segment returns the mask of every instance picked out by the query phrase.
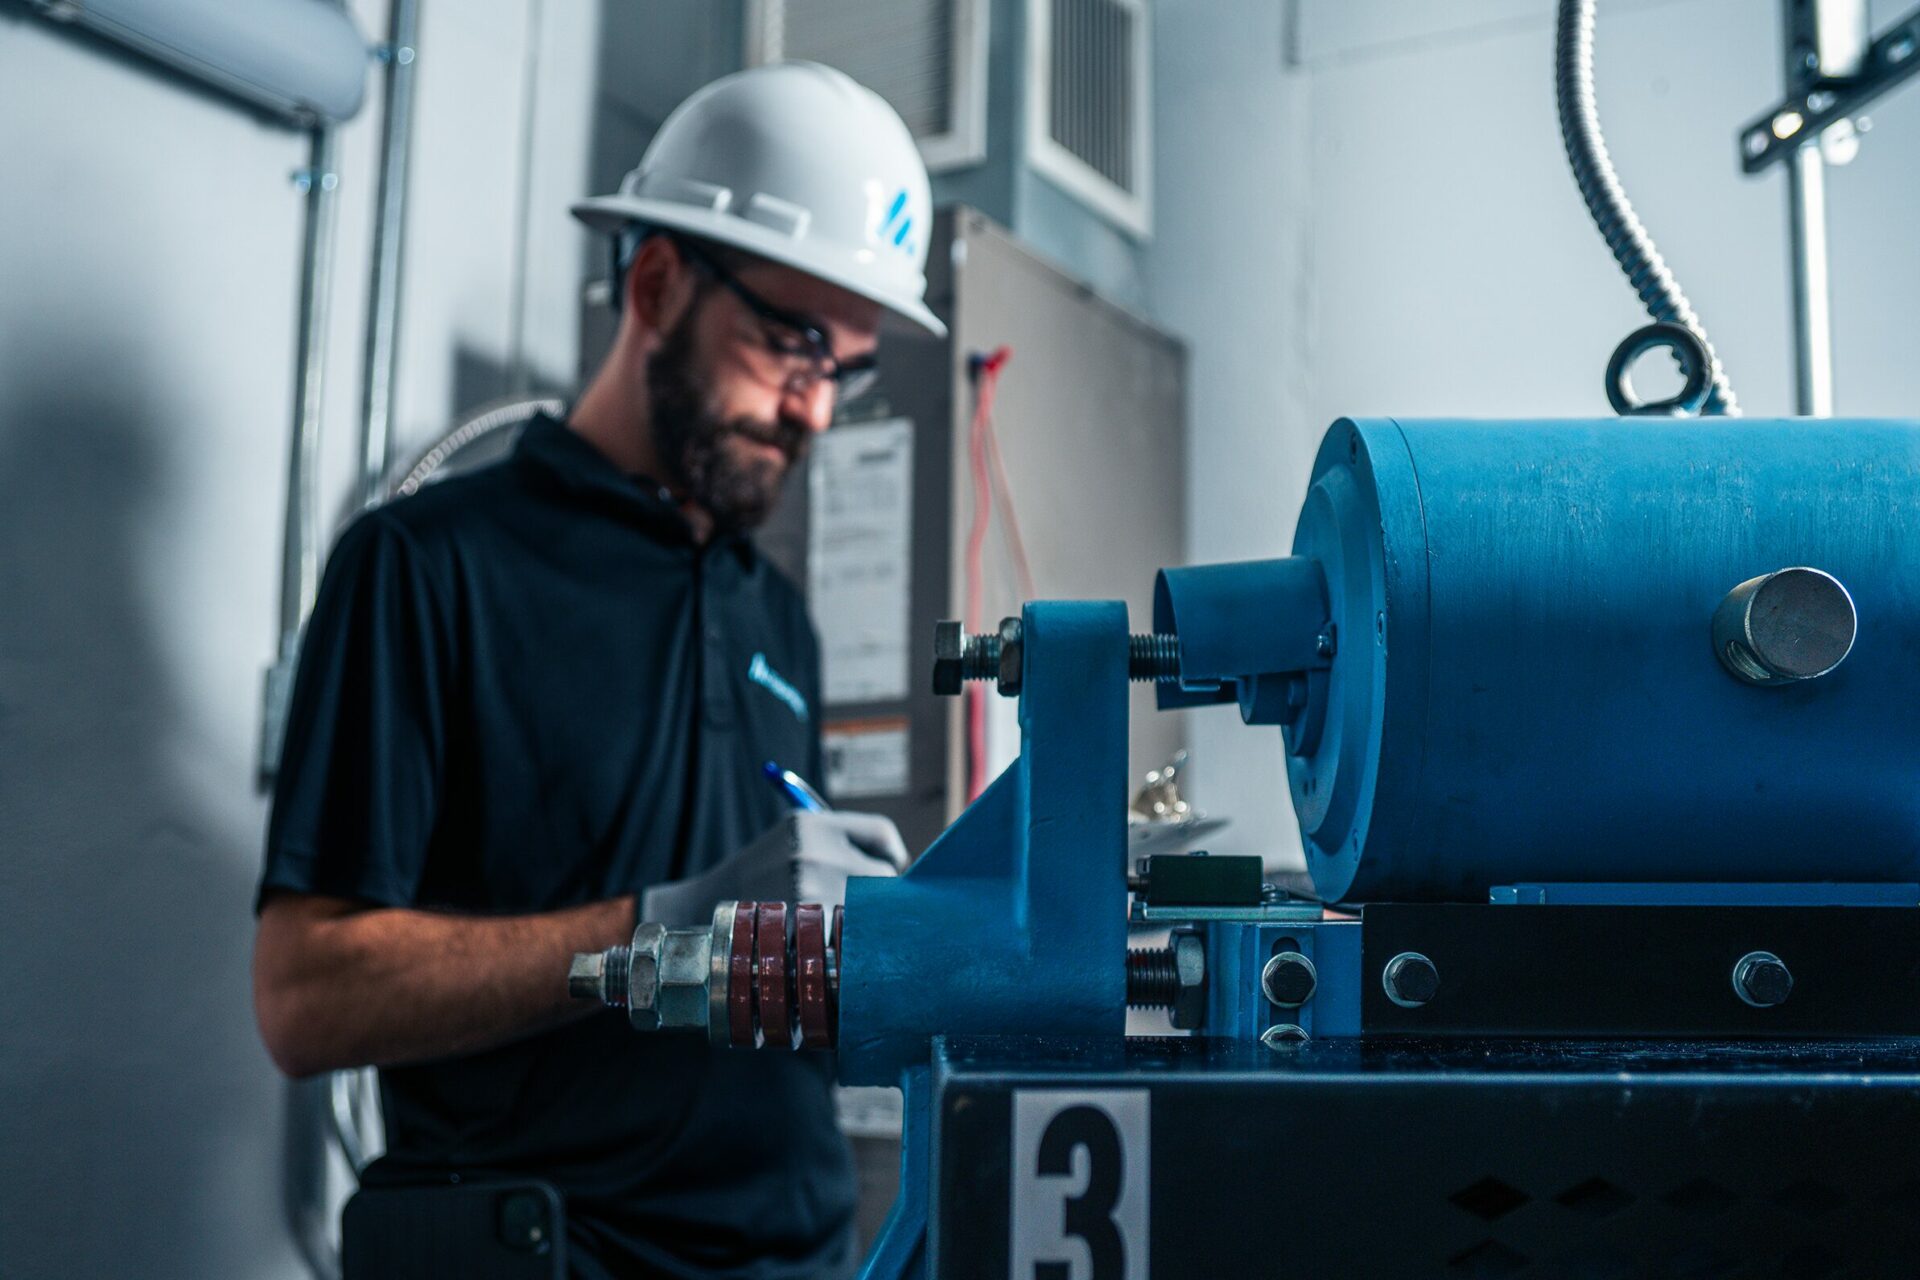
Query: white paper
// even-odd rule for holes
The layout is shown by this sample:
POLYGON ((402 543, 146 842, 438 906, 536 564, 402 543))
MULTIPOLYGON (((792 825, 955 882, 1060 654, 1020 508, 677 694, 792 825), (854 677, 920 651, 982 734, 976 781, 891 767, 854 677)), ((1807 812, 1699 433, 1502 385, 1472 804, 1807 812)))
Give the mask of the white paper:
POLYGON ((905 699, 909 689, 909 613, 912 462, 912 423, 905 418, 837 427, 815 440, 810 476, 809 591, 811 610, 822 641, 824 700, 829 705, 905 699))
POLYGON ((906 718, 828 723, 823 730, 827 790, 838 801, 852 798, 906 794, 909 789, 909 730, 906 718))

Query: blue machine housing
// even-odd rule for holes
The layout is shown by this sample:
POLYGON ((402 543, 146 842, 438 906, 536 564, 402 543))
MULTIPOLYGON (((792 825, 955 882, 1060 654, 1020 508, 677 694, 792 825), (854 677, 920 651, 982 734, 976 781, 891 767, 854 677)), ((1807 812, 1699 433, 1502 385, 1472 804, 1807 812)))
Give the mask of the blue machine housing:
MULTIPOLYGON (((1287 720, 1289 784, 1316 887, 1330 901, 1483 901, 1494 885, 1541 881, 1732 882, 1914 881, 1920 871, 1920 726, 1909 710, 1920 702, 1920 425, 1880 421, 1626 420, 1582 422, 1338 421, 1319 449, 1291 560, 1320 566, 1326 609, 1294 589, 1294 622, 1278 628, 1256 677, 1291 671, 1316 701, 1287 720), (1855 649, 1831 675, 1783 687, 1757 688, 1730 677, 1712 649, 1711 615, 1727 592, 1750 577, 1801 564, 1833 573, 1853 595, 1860 621, 1855 649), (1318 633, 1336 648, 1322 685, 1297 656, 1318 633)), ((1285 584, 1269 569, 1244 566, 1240 592, 1206 598, 1188 569, 1162 575, 1201 602, 1168 611, 1186 649, 1188 617, 1270 616, 1285 584)), ((1253 715, 1243 680, 1238 697, 1250 723, 1282 718, 1253 715)))
MULTIPOLYGON (((1167 909, 1205 942, 1205 1036, 1244 1044, 1275 1032, 1273 1069, 1331 1089, 1323 1056, 1354 1036, 1568 1034, 1651 1025, 1683 1038, 1909 1034, 1920 829, 1920 546, 1920 423, 1607 420, 1521 423, 1340 420, 1322 441, 1290 559, 1162 571, 1154 630, 1178 636, 1180 682, 1159 685, 1162 706, 1235 703, 1248 723, 1283 726, 1289 783, 1316 889, 1325 901, 1371 903, 1360 913, 1328 913, 1311 900, 1167 909), (1714 652, 1713 614, 1730 589, 1790 565, 1819 568, 1845 584, 1859 615, 1852 653, 1830 674, 1772 688, 1742 682, 1714 652), (1739 966, 1773 947, 1789 958, 1806 992, 1790 1005, 1741 993, 1739 966), (1300 1005, 1276 1005, 1259 975, 1284 950, 1315 966, 1318 984, 1300 1005), (1394 957, 1419 959, 1439 974, 1437 994, 1410 997, 1391 986, 1394 957), (1593 961, 1635 931, 1659 942, 1593 961)), ((863 1273, 872 1278, 964 1273, 978 1231, 929 1233, 929 1182, 969 1124, 985 1123, 1004 1153, 1006 1116, 962 1117, 951 1037, 1014 1036, 1026 1051, 1084 1067, 1125 1033, 1128 619, 1120 603, 1030 602, 1023 611, 1022 755, 901 878, 850 881, 840 971, 840 1080, 906 1087, 902 1196, 863 1273)), ((1800 1079, 1872 1081, 1873 1071, 1820 1042, 1769 1051, 1800 1079)), ((950 1187, 985 1185, 1004 1207, 1005 1155, 950 1187)), ((1433 1077, 1434 1095, 1477 1076, 1452 1068, 1433 1077)), ((1701 1051, 1698 1091, 1711 1087, 1715 1052, 1701 1051)), ((1631 1100, 1641 1079, 1622 1067, 1613 1083, 1631 1100)), ((1602 1133, 1616 1103, 1606 1094, 1595 1114, 1602 1133)), ((1171 1099, 1161 1081, 1125 1082, 1171 1099)), ((1021 1088, 1058 1087, 1042 1072, 1021 1088)))

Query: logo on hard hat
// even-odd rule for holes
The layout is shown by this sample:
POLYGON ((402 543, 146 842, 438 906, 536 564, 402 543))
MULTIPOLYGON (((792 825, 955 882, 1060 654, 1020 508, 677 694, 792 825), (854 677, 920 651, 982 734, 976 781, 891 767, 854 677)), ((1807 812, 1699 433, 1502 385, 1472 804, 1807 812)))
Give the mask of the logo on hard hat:
POLYGON ((879 183, 868 183, 869 205, 868 238, 871 242, 896 249, 910 257, 917 257, 918 249, 915 219, 911 210, 909 191, 903 186, 889 196, 879 183))

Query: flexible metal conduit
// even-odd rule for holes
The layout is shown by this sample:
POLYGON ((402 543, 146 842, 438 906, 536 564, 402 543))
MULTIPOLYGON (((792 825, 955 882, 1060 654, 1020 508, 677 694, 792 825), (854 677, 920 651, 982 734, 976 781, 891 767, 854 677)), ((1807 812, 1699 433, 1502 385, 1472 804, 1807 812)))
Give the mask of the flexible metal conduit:
POLYGON ((564 401, 553 398, 523 400, 512 400, 487 406, 475 412, 433 443, 420 457, 392 490, 392 496, 407 496, 416 492, 459 452, 499 431, 519 428, 540 413, 561 417, 565 411, 564 401))
POLYGON ((1594 88, 1595 0, 1559 0, 1556 33, 1556 97, 1561 133, 1575 180, 1598 229, 1650 315, 1656 320, 1681 324, 1698 336, 1709 358, 1711 388, 1704 412, 1737 416, 1739 409, 1728 379, 1699 319, 1631 205, 1617 177, 1600 126, 1594 88))

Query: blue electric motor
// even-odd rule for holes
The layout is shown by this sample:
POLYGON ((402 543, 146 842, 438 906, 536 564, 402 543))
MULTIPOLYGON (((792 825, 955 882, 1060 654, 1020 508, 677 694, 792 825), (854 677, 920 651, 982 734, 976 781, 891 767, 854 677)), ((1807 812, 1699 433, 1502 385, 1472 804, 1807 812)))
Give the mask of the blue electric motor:
POLYGON ((1920 423, 1875 421, 1630 420, 1551 422, 1340 420, 1321 444, 1290 560, 1166 571, 1159 585, 1155 629, 1179 633, 1184 684, 1163 686, 1163 705, 1236 699, 1248 721, 1284 724, 1290 788, 1316 887, 1331 901, 1486 900, 1490 887, 1526 882, 1848 882, 1920 880, 1920 423))

